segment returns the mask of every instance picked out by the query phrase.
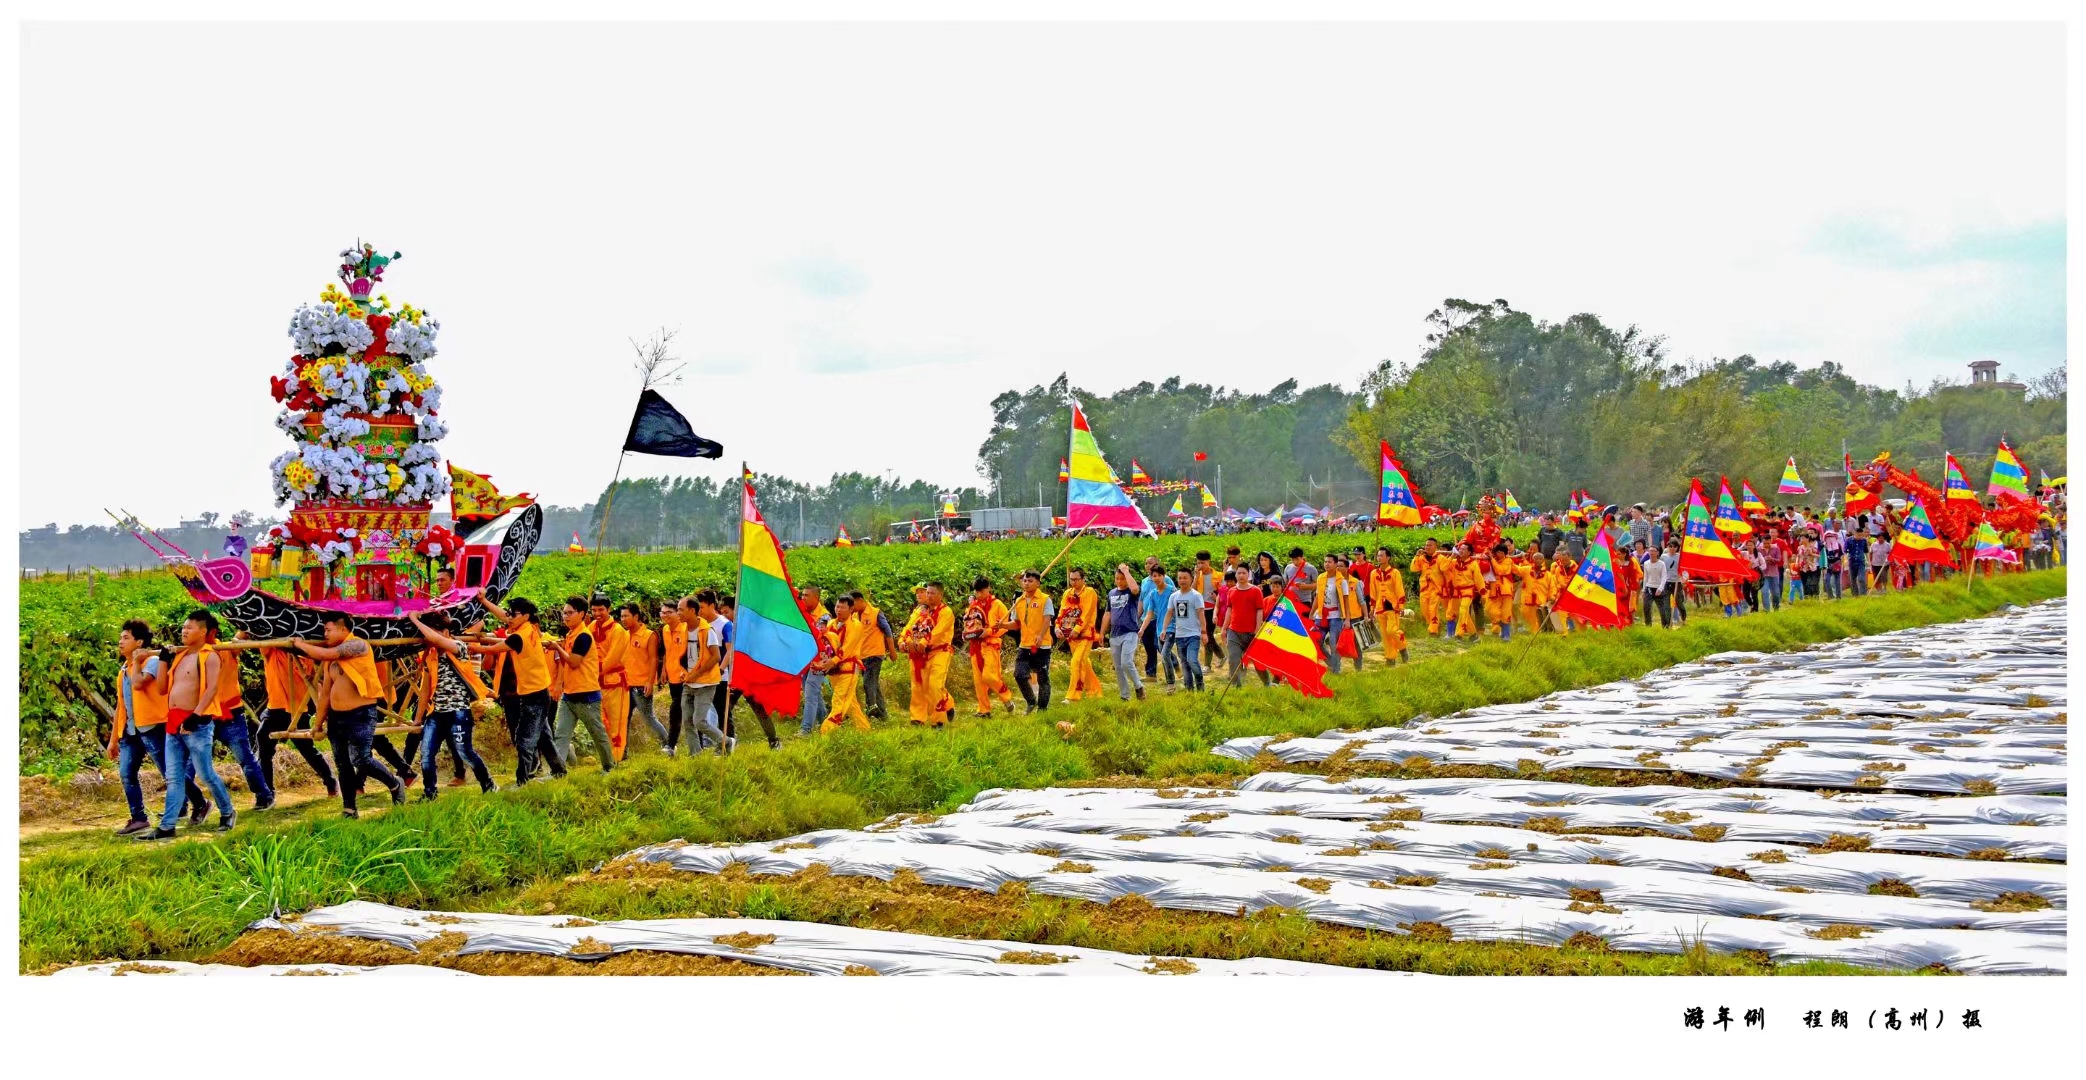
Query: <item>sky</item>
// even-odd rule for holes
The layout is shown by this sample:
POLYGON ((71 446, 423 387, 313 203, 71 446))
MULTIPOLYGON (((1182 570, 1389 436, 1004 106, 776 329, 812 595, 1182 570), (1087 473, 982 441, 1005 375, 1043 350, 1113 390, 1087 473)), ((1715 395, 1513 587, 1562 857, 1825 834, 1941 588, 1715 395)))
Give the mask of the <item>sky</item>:
POLYGON ((631 457, 623 475, 729 477, 738 464, 815 483, 844 470, 974 486, 993 396, 1058 376, 1099 393, 1171 375, 1254 391, 1290 378, 1354 387, 1379 361, 1418 359, 1429 313, 1443 298, 1502 299, 1547 320, 1584 312, 1664 336, 1673 358, 1832 361, 1885 386, 1964 378, 1974 358, 2029 377, 2065 361, 2064 36, 2058 25, 1701 24, 281 25, 31 25, 23 34, 21 525, 97 523, 117 504, 151 521, 273 507, 266 463, 287 448, 266 383, 288 357, 290 314, 332 281, 338 251, 359 238, 400 253, 383 290, 438 317, 446 458, 557 505, 589 502, 608 482, 638 391, 630 341, 672 327, 686 371, 663 392, 727 452, 722 462, 631 457))

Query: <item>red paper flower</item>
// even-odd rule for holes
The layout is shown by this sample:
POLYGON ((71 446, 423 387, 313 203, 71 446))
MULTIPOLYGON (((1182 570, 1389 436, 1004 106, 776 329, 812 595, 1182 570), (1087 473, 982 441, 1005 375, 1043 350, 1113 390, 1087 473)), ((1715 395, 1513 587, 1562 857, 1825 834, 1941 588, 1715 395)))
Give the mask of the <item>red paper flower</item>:
POLYGON ((271 377, 270 381, 272 395, 275 401, 282 402, 290 395, 290 381, 283 377, 271 377))
POLYGON ((419 554, 425 557, 452 557, 458 554, 462 546, 460 538, 448 528, 437 525, 428 529, 414 549, 419 554))

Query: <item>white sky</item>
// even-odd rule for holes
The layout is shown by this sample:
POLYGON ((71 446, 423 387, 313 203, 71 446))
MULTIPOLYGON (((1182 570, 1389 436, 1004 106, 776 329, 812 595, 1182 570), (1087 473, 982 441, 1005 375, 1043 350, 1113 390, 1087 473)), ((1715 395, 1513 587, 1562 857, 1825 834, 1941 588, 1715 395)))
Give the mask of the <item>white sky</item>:
POLYGON ((2065 102, 2062 27, 2029 25, 790 25, 32 26, 23 31, 21 522, 99 522, 107 504, 162 522, 204 510, 271 509, 266 463, 285 448, 266 385, 289 353, 288 316, 332 279, 336 251, 358 237, 403 253, 384 290, 439 317, 448 458, 561 505, 590 500, 608 480, 637 389, 627 338, 676 326, 690 373, 666 392, 727 455, 721 463, 632 458, 625 474, 729 476, 738 463, 815 482, 845 469, 972 484, 992 395, 1058 374, 1099 392, 1175 374, 1258 391, 1288 377, 1353 385, 1382 357, 1416 358, 1427 312, 1444 297, 1501 298, 1549 320, 1583 311, 1666 335, 1674 356, 1836 361, 1875 383, 1954 377, 1985 355, 2026 376, 2064 361, 2065 102))

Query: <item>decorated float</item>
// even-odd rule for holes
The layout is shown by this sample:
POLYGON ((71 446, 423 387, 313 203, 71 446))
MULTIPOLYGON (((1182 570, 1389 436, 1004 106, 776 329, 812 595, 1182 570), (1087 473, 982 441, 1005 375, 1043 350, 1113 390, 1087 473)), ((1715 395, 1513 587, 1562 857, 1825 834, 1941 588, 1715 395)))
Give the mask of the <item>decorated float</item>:
POLYGON ((295 444, 270 464, 277 505, 289 504, 287 519, 250 546, 235 534, 222 558, 197 559, 128 521, 194 597, 251 639, 321 638, 325 613, 346 612, 353 634, 375 642, 407 641, 379 646, 379 658, 392 659, 420 648, 410 616, 441 609, 459 626, 471 626, 487 616, 482 600, 500 601, 512 589, 542 530, 542 513, 527 496, 502 499, 482 476, 446 468, 436 445, 448 432, 440 416, 442 389, 427 367, 436 355, 439 324, 429 312, 409 304, 395 306, 378 288, 398 254, 382 255, 371 245, 360 244, 341 252, 340 285, 327 284, 316 303, 299 307, 288 325, 295 352, 271 382, 273 399, 283 407, 274 422, 295 444), (451 496, 454 528, 430 523, 433 504, 451 496), (445 569, 454 581, 436 583, 445 569))

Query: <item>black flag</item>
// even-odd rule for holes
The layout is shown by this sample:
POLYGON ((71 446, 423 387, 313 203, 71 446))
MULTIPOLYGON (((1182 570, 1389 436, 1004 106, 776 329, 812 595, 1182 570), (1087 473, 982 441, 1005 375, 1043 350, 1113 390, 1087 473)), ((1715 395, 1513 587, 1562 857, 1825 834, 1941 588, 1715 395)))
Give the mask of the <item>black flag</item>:
POLYGON ((719 458, 723 452, 721 444, 696 435, 686 418, 655 390, 647 389, 643 391, 623 446, 623 451, 664 456, 719 458))

